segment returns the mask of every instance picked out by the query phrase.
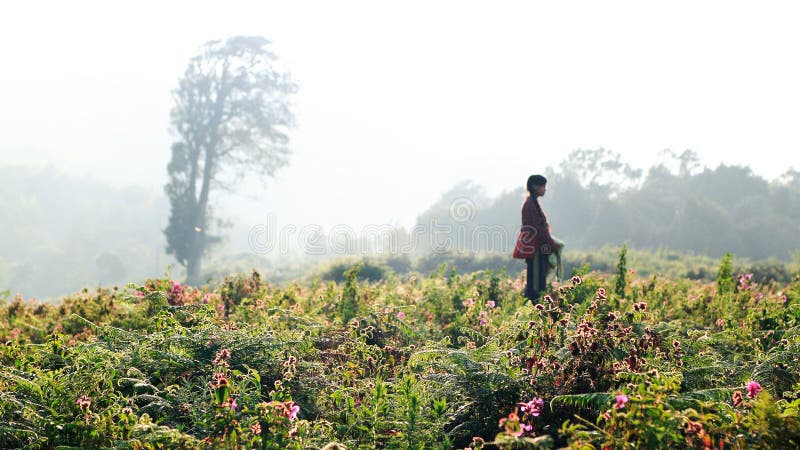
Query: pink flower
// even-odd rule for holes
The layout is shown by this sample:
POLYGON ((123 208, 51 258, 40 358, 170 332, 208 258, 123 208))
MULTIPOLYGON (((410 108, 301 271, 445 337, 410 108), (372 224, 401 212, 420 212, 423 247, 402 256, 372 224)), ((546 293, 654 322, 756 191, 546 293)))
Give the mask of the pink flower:
POLYGON ((751 381, 747 383, 746 387, 747 395, 752 399, 754 399, 762 389, 761 385, 756 381, 751 381))
POLYGON ((260 435, 262 430, 261 427, 260 423, 256 422, 250 428, 253 434, 258 435, 260 435))
POLYGON ((580 276, 574 275, 571 279, 572 284, 574 285, 578 285, 582 283, 582 280, 580 276))
POLYGON ((624 394, 620 394, 615 397, 615 402, 616 402, 614 406, 615 409, 620 409, 624 408, 629 400, 629 398, 624 394))
POLYGON ((749 287, 748 280, 749 282, 752 278, 752 274, 741 275, 741 273, 738 278, 739 283, 742 290, 749 290, 750 285, 749 287))
POLYGON ((76 400, 76 404, 82 409, 88 409, 91 404, 91 399, 89 396, 83 395, 76 400))
POLYGON ((217 365, 223 365, 227 367, 228 365, 227 361, 230 360, 231 356, 229 349, 222 349, 217 352, 213 361, 212 364, 217 365))
POLYGON ((291 408, 289 412, 289 419, 291 420, 295 420, 300 409, 299 405, 295 404, 291 407, 291 408))
POLYGON ((528 414, 532 416, 539 416, 543 409, 544 404, 544 400, 540 398, 534 398, 526 403, 519 403, 520 408, 522 412, 528 414))
POLYGON ((484 319, 480 319, 479 321, 479 325, 481 326, 485 326, 487 323, 488 322, 484 319))
POLYGON ((144 293, 139 291, 135 291, 137 292, 135 293, 136 297, 143 297, 144 295, 144 293))
POLYGON ((462 305, 469 308, 470 306, 471 308, 474 304, 474 299, 472 298, 468 298, 462 302, 462 305))
POLYGON ((406 316, 404 312, 403 311, 399 311, 396 316, 397 318, 397 319, 401 320, 405 318, 406 316))
POLYGON ((488 309, 494 308, 496 305, 495 301, 493 300, 489 300, 486 305, 488 309))

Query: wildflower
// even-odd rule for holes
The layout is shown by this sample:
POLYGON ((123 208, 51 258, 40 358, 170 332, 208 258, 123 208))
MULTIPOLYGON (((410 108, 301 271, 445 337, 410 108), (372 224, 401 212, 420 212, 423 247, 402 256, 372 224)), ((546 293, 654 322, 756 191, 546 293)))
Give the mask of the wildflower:
POLYGON ((227 367, 228 365, 227 361, 230 359, 231 355, 229 349, 222 349, 217 352, 213 361, 212 360, 212 364, 217 365, 222 365, 227 367))
POLYGON ((485 326, 487 323, 488 322, 484 319, 482 317, 479 321, 479 325, 481 326, 485 326))
POLYGON ((462 305, 468 308, 473 306, 474 304, 474 300, 473 298, 469 298, 463 301, 462 300, 462 305))
POLYGON ((226 406, 230 407, 231 411, 235 411, 236 410, 238 406, 235 398, 234 397, 230 397, 228 400, 228 405, 226 406))
POLYGON ((505 432, 510 435, 517 437, 521 436, 524 432, 520 425, 519 416, 517 416, 516 411, 510 413, 507 418, 501 418, 499 421, 499 426, 505 428, 505 432))
POLYGON ((227 378, 223 373, 219 372, 216 372, 212 377, 215 383, 214 387, 217 388, 225 387, 229 385, 229 382, 227 378))
POLYGON ((672 345, 673 343, 673 347, 677 349, 678 347, 679 349, 681 345, 680 342, 676 339, 674 339, 672 345))
POLYGON ((144 295, 144 293, 140 291, 136 291, 135 295, 138 297, 143 297, 144 295))
POLYGON ((740 290, 749 290, 750 287, 748 283, 752 278, 752 273, 743 275, 740 274, 738 278, 740 290))
POLYGON ((582 282, 582 280, 580 276, 576 275, 571 278, 572 285, 580 285, 582 282))
POLYGON ((400 320, 404 319, 406 315, 405 314, 403 311, 399 311, 396 316, 398 320, 400 320))
POLYGON ((618 318, 617 314, 613 312, 609 312, 607 316, 608 319, 612 321, 617 319, 618 318))
POLYGON ((686 433, 689 434, 702 434, 703 430, 703 426, 702 423, 689 420, 687 424, 686 425, 686 433))
POLYGON ((91 403, 91 399, 88 395, 84 395, 79 397, 76 401, 77 405, 82 409, 87 409, 90 407, 91 403))
POLYGON ((738 391, 738 390, 734 392, 732 396, 733 404, 736 407, 740 406, 743 402, 744 400, 742 395, 740 391, 738 391))
POLYGON ((603 300, 607 298, 607 296, 605 288, 602 288, 602 287, 598 289, 596 293, 596 298, 599 300, 603 300))
POLYGON ((520 408, 522 412, 530 415, 535 417, 539 416, 543 409, 544 404, 544 400, 540 398, 534 398, 526 403, 519 403, 520 408))
POLYGON ((127 406, 122 409, 122 413, 125 414, 129 415, 133 412, 131 407, 127 406))
POLYGON ((543 296, 543 300, 548 303, 552 303, 553 301, 552 297, 548 294, 547 294, 543 296))
POLYGON ((185 287, 176 281, 172 281, 172 285, 170 290, 168 293, 168 302, 172 305, 180 305, 184 304, 183 293, 185 287))
POLYGON ((179 412, 183 414, 188 414, 191 410, 191 405, 188 403, 181 403, 179 406, 179 412))
POLYGON ((613 407, 616 409, 620 409, 625 408, 626 405, 629 400, 629 398, 624 394, 620 394, 615 397, 615 403, 613 407))
POLYGON ((300 409, 299 405, 298 405, 293 402, 290 402, 294 405, 290 407, 289 414, 289 419, 291 420, 295 420, 300 409))
POLYGON ((762 389, 761 385, 756 381, 751 381, 747 383, 746 387, 747 395, 752 399, 754 399, 762 389))
POLYGON ((262 431, 261 426, 259 422, 257 422, 252 425, 251 426, 250 428, 253 434, 258 435, 260 435, 262 431))
POLYGON ((487 308, 491 309, 494 308, 495 308, 496 304, 494 300, 488 300, 486 304, 487 308))
POLYGON ((535 306, 536 309, 539 310, 544 310, 544 306, 542 304, 538 304, 538 302, 535 306))

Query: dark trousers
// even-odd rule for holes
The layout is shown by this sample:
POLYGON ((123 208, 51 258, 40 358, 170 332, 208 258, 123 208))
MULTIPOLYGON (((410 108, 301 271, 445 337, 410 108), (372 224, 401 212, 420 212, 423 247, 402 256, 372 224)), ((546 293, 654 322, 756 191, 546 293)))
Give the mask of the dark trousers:
POLYGON ((546 288, 546 281, 547 269, 545 265, 545 256, 537 252, 536 257, 534 258, 526 258, 525 260, 527 264, 527 272, 525 292, 525 297, 535 302, 546 288))

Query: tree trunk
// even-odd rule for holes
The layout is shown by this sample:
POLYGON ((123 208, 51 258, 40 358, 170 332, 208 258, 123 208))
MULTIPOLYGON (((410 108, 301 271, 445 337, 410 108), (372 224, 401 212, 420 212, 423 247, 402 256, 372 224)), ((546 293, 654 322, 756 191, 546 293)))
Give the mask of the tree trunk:
POLYGON ((200 279, 202 262, 202 249, 199 249, 200 251, 195 247, 192 252, 191 256, 187 260, 187 278, 186 283, 190 285, 198 285, 202 283, 202 280, 200 279))
POLYGON ((196 204, 194 216, 193 242, 191 255, 187 260, 187 283, 195 285, 201 284, 204 280, 200 279, 201 275, 202 259, 206 244, 206 217, 210 185, 211 178, 213 174, 212 170, 215 160, 213 151, 207 150, 200 196, 196 204))
MULTIPOLYGON (((187 260, 187 283, 197 285, 202 284, 201 275, 202 259, 206 244, 206 219, 211 179, 212 179, 217 161, 216 149, 219 143, 219 128, 223 111, 224 103, 228 90, 226 85, 227 79, 227 62, 225 62, 221 81, 216 93, 216 98, 214 111, 209 123, 207 132, 209 136, 205 151, 201 190, 195 204, 193 230, 194 236, 191 255, 187 260)), ((192 197, 194 201, 194 183, 192 183, 192 197)), ((197 168, 196 163, 192 169, 195 174, 197 168)))

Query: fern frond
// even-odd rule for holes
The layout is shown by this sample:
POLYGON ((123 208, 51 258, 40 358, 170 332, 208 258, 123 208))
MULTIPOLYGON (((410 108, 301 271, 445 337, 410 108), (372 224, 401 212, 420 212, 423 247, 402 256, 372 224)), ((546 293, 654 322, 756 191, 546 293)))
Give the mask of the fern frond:
POLYGON ((595 392, 597 393, 592 393, 565 395, 561 395, 553 397, 550 402, 551 409, 559 405, 567 406, 575 408, 582 408, 591 409, 597 412, 603 409, 607 409, 612 404, 613 395, 606 392, 595 392))

